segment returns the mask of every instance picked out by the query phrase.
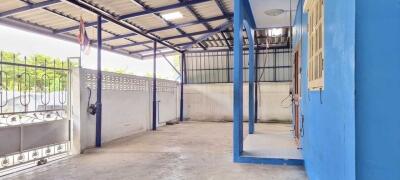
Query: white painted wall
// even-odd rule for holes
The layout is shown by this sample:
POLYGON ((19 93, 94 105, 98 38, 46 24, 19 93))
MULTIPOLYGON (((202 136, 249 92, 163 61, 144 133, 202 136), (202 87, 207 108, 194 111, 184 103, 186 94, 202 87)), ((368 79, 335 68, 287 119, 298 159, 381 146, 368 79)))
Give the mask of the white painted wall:
MULTIPOLYGON (((152 79, 150 78, 128 75, 124 75, 113 73, 103 72, 103 77, 102 102, 103 106, 102 111, 102 141, 103 143, 145 131, 151 129, 152 119, 152 94, 151 87, 152 79)), ((95 116, 90 115, 86 112, 89 95, 88 87, 92 88, 91 104, 94 104, 96 100, 96 71, 85 69, 74 69, 72 75, 72 98, 73 110, 72 114, 73 120, 73 153, 79 153, 88 148, 95 146, 95 116)), ((158 126, 165 125, 166 121, 177 119, 177 90, 178 84, 174 81, 162 80, 158 79, 157 87, 157 98, 160 102, 159 110, 160 118, 158 126)))
MULTIPOLYGON (((233 117, 233 84, 189 84, 184 86, 184 98, 185 118, 189 118, 190 120, 203 121, 232 121, 233 117)), ((262 122, 273 120, 291 120, 290 98, 283 102, 282 102, 289 94, 290 83, 260 83, 260 91, 259 96, 261 96, 259 103, 259 120, 262 122)), ((246 83, 243 90, 244 92, 244 120, 248 120, 248 86, 246 83)))

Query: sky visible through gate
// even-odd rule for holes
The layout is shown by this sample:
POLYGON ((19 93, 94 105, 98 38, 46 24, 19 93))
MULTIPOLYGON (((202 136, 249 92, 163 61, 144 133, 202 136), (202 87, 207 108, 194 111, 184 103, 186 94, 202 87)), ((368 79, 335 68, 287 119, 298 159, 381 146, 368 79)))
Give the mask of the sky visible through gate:
MULTIPOLYGON (((41 54, 50 56, 56 58, 67 59, 67 57, 79 57, 79 46, 78 44, 46 36, 25 31, 2 25, 0 25, 0 51, 8 51, 28 56, 35 54, 41 54)), ((102 56, 102 67, 104 71, 120 72, 142 76, 152 77, 153 64, 151 59, 143 60, 139 60, 135 58, 125 56, 107 51, 103 51, 102 56)), ((177 80, 178 76, 179 76, 163 58, 157 59, 157 77, 172 80, 177 80)), ((97 48, 91 48, 89 56, 82 53, 82 68, 97 69, 97 48)), ((179 62, 177 57, 168 57, 173 64, 179 69, 179 62)))

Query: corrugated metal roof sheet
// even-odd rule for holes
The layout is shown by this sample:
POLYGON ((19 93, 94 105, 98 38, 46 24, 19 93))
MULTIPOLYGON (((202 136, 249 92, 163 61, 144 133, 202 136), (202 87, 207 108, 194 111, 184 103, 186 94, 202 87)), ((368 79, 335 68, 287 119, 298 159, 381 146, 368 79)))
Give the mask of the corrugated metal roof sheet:
POLYGON ((198 24, 200 25, 196 25, 184 27, 181 29, 188 33, 192 33, 202 31, 206 31, 207 29, 204 25, 198 24))
POLYGON ((197 11, 203 18, 207 18, 219 16, 223 15, 221 11, 217 5, 214 1, 210 1, 210 2, 203 3, 194 5, 193 6, 197 11))
POLYGON ((21 1, 9 0, 3 0, 1 1, 0 12, 4 12, 12 9, 16 9, 24 6, 27 5, 21 1))
POLYGON ((143 0, 144 3, 153 8, 156 8, 165 6, 175 4, 180 2, 177 0, 143 0))
MULTIPOLYGON (((172 28, 165 30, 151 32, 155 37, 163 39, 177 36, 177 38, 172 38, 167 41, 173 45, 194 42, 202 35, 191 36, 185 35, 187 34, 211 30, 219 26, 232 18, 232 14, 233 0, 211 0, 184 7, 178 7, 184 0, 85 0, 81 1, 88 3, 117 18, 123 15, 142 12, 146 9, 153 9, 173 5, 177 8, 160 11, 155 14, 151 13, 146 13, 140 16, 122 20, 136 27, 144 32, 158 28, 171 27, 182 24, 186 26, 179 28, 172 28), (224 14, 215 1, 220 1, 225 7, 230 15, 223 20, 212 21, 200 23, 193 23, 193 22, 209 18, 215 18, 224 14), (177 11, 182 12, 183 18, 167 22, 159 16, 166 13, 176 12, 177 11), (192 23, 191 25, 186 23, 192 23)), ((67 37, 74 41, 78 32, 79 20, 81 16, 86 23, 88 35, 91 40, 95 41, 97 37, 96 23, 97 15, 85 9, 79 7, 66 1, 62 1, 57 3, 26 11, 17 13, 3 18, 7 18, 10 22, 16 21, 24 23, 31 28, 31 24, 40 28, 48 29, 51 35, 67 37)), ((111 22, 103 23, 103 39, 108 38, 116 37, 116 39, 105 41, 104 44, 112 50, 116 46, 132 44, 136 42, 148 42, 149 38, 139 35, 128 36, 117 39, 120 35, 132 34, 132 31, 111 22)), ((16 0, 0 0, 0 13, 35 4, 41 2, 50 1, 48 0, 32 0, 28 1, 16 0)), ((151 43, 117 49, 114 51, 130 54, 129 51, 137 51, 152 47, 151 43)))
POLYGON ((114 15, 118 16, 127 14, 129 13, 138 12, 142 11, 142 8, 131 2, 133 1, 130 0, 87 0, 88 3, 94 4, 98 7, 105 9, 114 15))

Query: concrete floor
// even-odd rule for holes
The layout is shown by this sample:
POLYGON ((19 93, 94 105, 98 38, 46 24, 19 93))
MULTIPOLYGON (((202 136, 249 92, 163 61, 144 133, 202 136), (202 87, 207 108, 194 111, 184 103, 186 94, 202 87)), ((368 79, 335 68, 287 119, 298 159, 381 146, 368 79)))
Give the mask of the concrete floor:
MULTIPOLYGON (((307 179, 305 172, 303 167, 244 164, 232 163, 232 123, 184 122, 186 123, 159 128, 158 132, 148 132, 114 141, 105 145, 100 149, 94 149, 88 150, 85 154, 66 159, 52 164, 11 177, 11 179, 38 179, 42 180, 51 179, 111 179, 115 180, 120 179, 138 179, 142 180, 153 179, 161 180, 162 179, 197 179, 201 180, 208 179, 248 179, 255 180, 259 179, 268 180, 298 180, 307 179)), ((261 128, 269 124, 258 124, 255 128, 261 128)))
POLYGON ((244 149, 243 155, 246 156, 260 157, 269 158, 297 159, 302 160, 303 158, 301 152, 298 148, 294 137, 293 136, 293 132, 291 132, 292 126, 291 124, 279 124, 275 123, 273 124, 259 124, 255 129, 255 133, 247 136, 244 141, 244 149))

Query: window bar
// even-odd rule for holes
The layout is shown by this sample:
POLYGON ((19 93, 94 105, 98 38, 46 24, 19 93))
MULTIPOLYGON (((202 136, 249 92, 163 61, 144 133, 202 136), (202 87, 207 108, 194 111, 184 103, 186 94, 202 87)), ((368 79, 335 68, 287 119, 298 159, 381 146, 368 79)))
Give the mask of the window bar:
POLYGON ((212 83, 213 81, 212 73, 211 73, 213 69, 212 66, 211 61, 215 60, 214 59, 214 58, 210 56, 209 52, 207 52, 207 57, 206 55, 207 61, 206 60, 207 64, 207 68, 209 69, 208 72, 208 83, 212 83))
POLYGON ((202 62, 202 53, 199 53, 200 57, 199 59, 200 63, 199 61, 200 65, 199 69, 200 77, 200 82, 202 85, 203 81, 203 73, 202 69, 203 71, 202 62))

